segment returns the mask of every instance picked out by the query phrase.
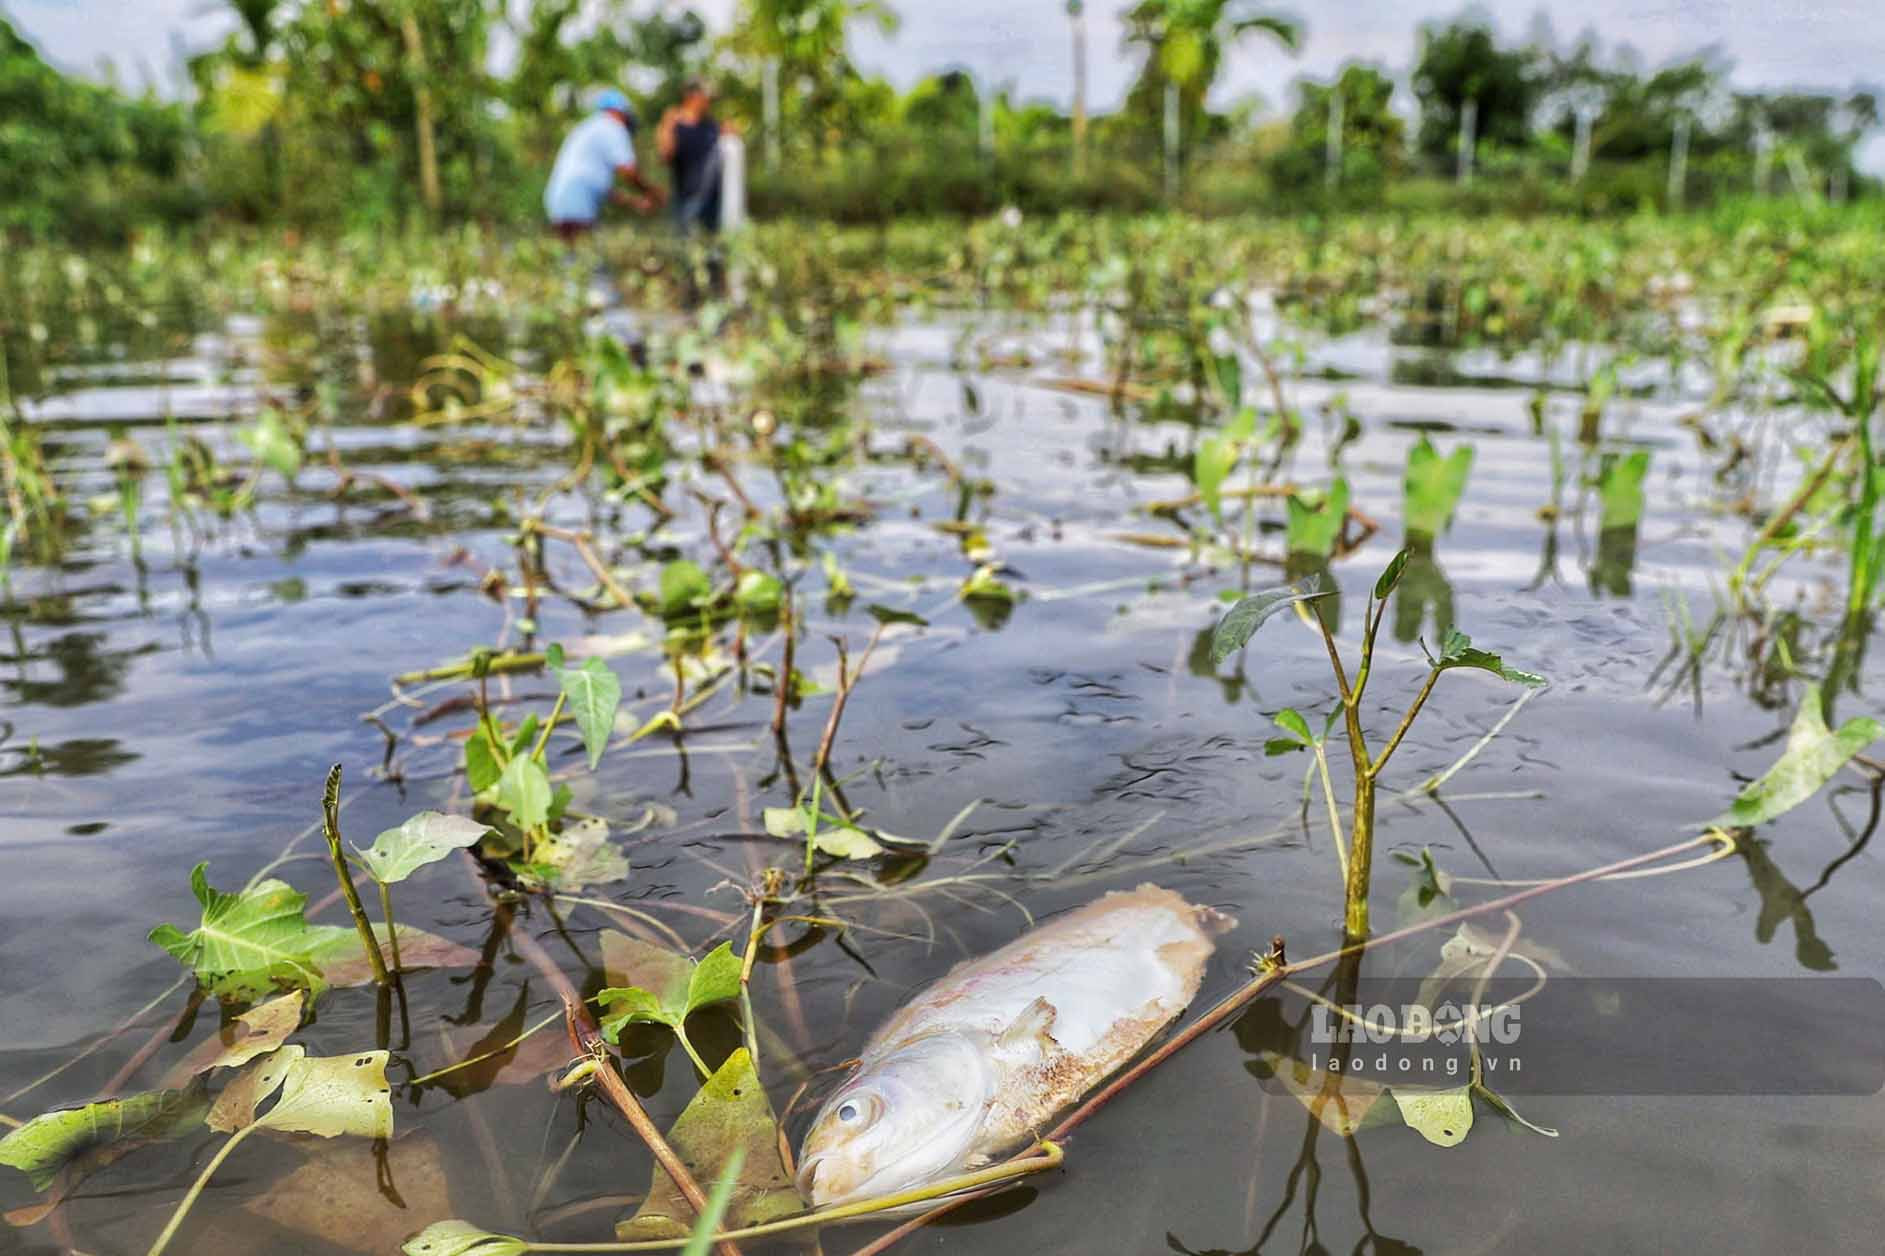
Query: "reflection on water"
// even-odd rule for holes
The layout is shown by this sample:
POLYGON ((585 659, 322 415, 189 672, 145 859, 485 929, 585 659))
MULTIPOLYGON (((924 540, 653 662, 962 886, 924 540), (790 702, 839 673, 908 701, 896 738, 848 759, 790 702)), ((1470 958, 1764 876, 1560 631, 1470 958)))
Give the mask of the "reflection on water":
MULTIPOLYGON (((425 806, 462 811, 466 684, 387 690, 387 677, 522 637, 527 599, 516 589, 515 500, 548 491, 570 467, 563 430, 406 425, 411 377, 459 332, 523 361, 557 352, 571 328, 389 314, 356 321, 293 315, 207 359, 75 381, 55 444, 78 501, 115 489, 97 463, 118 421, 133 424, 156 465, 144 484, 140 562, 109 510, 74 522, 61 570, 17 562, 0 613, 0 805, 34 845, 33 874, 0 882, 1 1096, 89 1046, 177 975, 145 931, 191 912, 189 865, 211 856, 216 885, 240 885, 312 818, 325 766, 343 760, 358 797, 345 836, 360 843, 425 806), (293 483, 264 475, 252 511, 198 506, 172 536, 162 452, 190 441, 211 468, 247 465, 220 413, 253 420, 252 365, 282 398, 305 398, 349 468, 392 478, 425 502, 425 515, 310 458, 293 483), (170 379, 238 381, 165 430, 170 379)), ((1320 640, 1286 615, 1220 671, 1208 658, 1212 623, 1245 573, 1107 536, 1144 527, 1143 504, 1186 496, 1196 414, 1045 393, 1023 378, 941 373, 921 336, 953 343, 953 326, 903 327, 873 346, 895 369, 865 386, 838 373, 763 382, 781 424, 802 418, 819 439, 775 451, 781 490, 820 488, 820 467, 844 463, 844 498, 870 502, 874 519, 835 531, 828 548, 857 590, 837 598, 806 576, 799 668, 829 675, 832 633, 863 641, 874 600, 919 610, 933 625, 888 646, 852 702, 831 761, 837 785, 883 829, 928 840, 979 799, 946 848, 873 865, 896 894, 865 906, 836 893, 762 945, 752 991, 777 1106, 815 1069, 851 1057, 873 1028, 953 963, 1107 888, 1154 879, 1239 914, 1202 997, 1224 993, 1274 932, 1309 954, 1338 935, 1327 833, 1301 819, 1302 758, 1266 759, 1258 705, 1326 711, 1332 691, 1320 640), (960 596, 973 548, 1017 596, 960 596), (879 419, 878 443, 853 466, 843 417, 861 407, 879 419), (992 488, 898 453, 914 433, 992 488)), ((769 674, 755 667, 689 718, 684 733, 613 746, 595 777, 572 773, 576 807, 620 822, 661 809, 632 842, 629 881, 604 891, 637 915, 571 902, 489 904, 455 863, 401 887, 400 917, 478 952, 478 962, 412 979, 400 1000, 336 990, 307 1034, 316 1053, 348 1052, 382 1035, 394 1049, 402 1137, 380 1153, 273 1144, 213 1186, 197 1251, 348 1251, 331 1217, 295 1213, 295 1195, 356 1201, 381 1237, 452 1212, 568 1242, 597 1240, 644 1179, 641 1149, 590 1097, 548 1095, 541 1078, 570 1054, 560 1028, 515 1041, 557 1008, 519 939, 538 941, 586 994, 603 984, 597 936, 606 927, 673 929, 696 949, 741 930, 749 878, 783 857, 760 817, 790 799, 794 769, 770 734, 769 674), (478 1066, 410 1085, 453 1060, 490 1053, 478 1066)), ((1706 723, 1672 712, 1647 743, 1626 732, 1656 714, 1644 684, 1662 646, 1662 572, 1701 587, 1713 569, 1707 546, 1659 545, 1651 575, 1637 575, 1638 526, 1601 528, 1588 582, 1558 580, 1558 519, 1548 521, 1535 577, 1536 508, 1552 451, 1487 363, 1454 371, 1389 354, 1354 389, 1344 475, 1386 533, 1339 561, 1292 556, 1281 576, 1336 589, 1318 608, 1338 633, 1391 553, 1408 429, 1448 426, 1480 451, 1445 561, 1419 537, 1392 600, 1394 638, 1436 644, 1459 617, 1562 683, 1532 705, 1429 808, 1382 804, 1383 842, 1465 874, 1544 876, 1705 815, 1774 752, 1751 744, 1823 664, 1830 695, 1860 714, 1870 618, 1816 631, 1812 609, 1774 622, 1762 650, 1726 618, 1680 683, 1711 702, 1706 723), (1410 404, 1429 383, 1455 390, 1426 409, 1410 404)), ((926 1240, 938 1251, 1388 1252, 1606 1248, 1588 1198, 1633 1200, 1630 1155, 1662 1157, 1724 1180, 1745 1170, 1750 1142, 1787 1174, 1818 1173, 1819 1141, 1776 1144, 1816 1119, 1721 1108, 1635 1124, 1607 1167, 1577 1144, 1610 1128, 1583 1110, 1563 1144, 1438 1152, 1403 1128, 1343 1138, 1251 1076, 1260 1053, 1294 1051, 1304 1031, 1264 999, 1171 1065, 1163 1096, 1093 1122, 1059 1174, 978 1205, 926 1240), (1466 1210, 1453 1201, 1476 1190, 1527 1202, 1466 1210)), ((1866 850, 1879 808, 1864 825, 1809 807, 1741 847, 1748 881, 1721 871, 1552 900, 1550 938, 1587 967, 1773 965, 1864 974, 1885 971, 1868 947, 1882 892, 1866 850)), ((137 1252, 215 1143, 146 1148, 101 1172, 67 1208, 78 1250, 137 1252)), ((638 722, 668 705, 674 688, 662 622, 542 597, 530 639, 610 656, 638 722)), ((220 1028, 230 1011, 177 999, 2 1112, 14 1118, 102 1092, 148 1040, 152 1054, 120 1084, 140 1086, 220 1028)), ((1465 675, 1439 689, 1382 786, 1398 790, 1457 759, 1511 699, 1465 675)), ((704 549, 691 525, 656 525, 627 503, 569 493, 556 508, 619 546, 620 575, 646 588, 663 560, 704 549)), ((692 1090, 692 1068, 661 1030, 626 1036, 627 1079, 659 1121, 672 1120, 692 1090)), ((790 706, 785 741, 804 761, 829 712, 827 688, 790 706)), ((1687 1209, 1674 1225, 1687 1246, 1735 1248, 1733 1220, 1687 1209)), ((573 594, 595 581, 568 553, 543 551, 540 574, 573 594)), ((505 719, 544 695, 540 677, 492 679, 505 719)), ((689 1030, 709 1055, 736 1045, 734 1020, 709 1013, 689 1030)), ((279 871, 318 902, 334 884, 311 858, 279 871)), ((1862 1200, 1823 1204, 1838 1234, 1869 1223, 1862 1200)), ((771 626, 760 620, 741 646, 768 669, 771 626)), ((34 1227, 27 1251, 66 1246, 34 1227)), ((1671 527, 1715 526, 1698 506, 1671 527)))
POLYGON ((1433 538, 1413 534, 1406 541, 1409 557, 1394 595, 1393 635, 1402 644, 1425 638, 1437 644, 1455 624, 1453 587, 1436 559, 1433 538), (1432 625, 1432 637, 1424 636, 1423 624, 1432 625))

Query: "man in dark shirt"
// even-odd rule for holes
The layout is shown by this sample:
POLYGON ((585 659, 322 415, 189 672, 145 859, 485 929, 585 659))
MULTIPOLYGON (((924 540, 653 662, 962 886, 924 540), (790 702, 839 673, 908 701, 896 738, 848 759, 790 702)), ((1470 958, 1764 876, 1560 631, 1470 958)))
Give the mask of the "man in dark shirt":
POLYGON ((697 229, 717 233, 720 223, 721 160, 719 147, 720 123, 711 115, 711 93, 703 82, 696 80, 685 85, 679 105, 666 111, 658 128, 657 142, 660 155, 670 166, 673 207, 678 224, 685 234, 697 229))

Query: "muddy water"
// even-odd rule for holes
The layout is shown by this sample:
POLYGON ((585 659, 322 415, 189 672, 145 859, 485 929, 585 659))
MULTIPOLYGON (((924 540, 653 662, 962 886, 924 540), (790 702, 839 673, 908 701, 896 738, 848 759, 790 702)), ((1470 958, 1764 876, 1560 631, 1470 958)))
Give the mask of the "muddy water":
MULTIPOLYGON (((361 358, 396 380, 444 330, 397 316, 310 340, 248 320, 190 339, 170 357, 70 373, 25 408, 75 501, 116 491, 103 454, 118 434, 160 452, 168 423, 228 454, 261 389, 292 390, 309 371, 267 347, 311 343, 342 390, 334 436, 349 468, 394 479, 428 505, 421 520, 384 492, 333 497, 330 469, 263 478, 254 514, 171 527, 158 472, 146 477, 137 549, 108 511, 82 525, 54 563, 17 563, 0 606, 0 853, 0 1097, 68 1061, 176 981, 176 964, 144 940, 154 923, 195 920, 187 872, 205 858, 215 884, 236 886, 307 830, 328 764, 347 765, 346 832, 360 844, 420 808, 466 806, 450 718, 414 719, 464 688, 435 686, 390 703, 389 677, 519 637, 519 609, 486 594, 484 573, 511 564, 503 499, 553 483, 569 462, 558 435, 469 427, 416 429, 346 388, 361 358), (389 779, 373 712, 400 734, 389 779)), ((875 346, 894 366, 851 397, 887 448, 920 434, 997 490, 971 508, 1023 598, 1009 610, 966 607, 951 592, 973 566, 944 531, 958 497, 940 475, 890 463, 847 473, 846 489, 879 502, 877 519, 834 543, 861 595, 853 609, 818 611, 799 663, 828 679, 831 632, 863 641, 873 599, 925 613, 932 626, 891 635, 848 712, 834 758, 851 800, 885 831, 929 839, 979 799, 946 846, 889 900, 833 893, 852 931, 787 931, 792 953, 760 965, 755 1010, 780 1045, 767 1079, 782 1106, 804 1071, 842 1061, 911 989, 1041 917, 1110 888, 1153 878, 1239 917, 1206 980, 1205 1000, 1231 990, 1274 933, 1304 956, 1338 940, 1339 889, 1327 830, 1299 818, 1302 758, 1265 756, 1271 712, 1328 710, 1330 682, 1320 642, 1297 624, 1273 624, 1243 661, 1212 669, 1204 644, 1224 590, 1275 580, 1121 538, 1175 530, 1141 508, 1183 494, 1194 428, 1043 386, 1036 369, 964 374, 950 364, 962 327, 946 321, 881 332, 875 346)), ((1555 522, 1543 519, 1553 461, 1519 388, 1560 368, 1400 347, 1374 331, 1318 347, 1292 392, 1312 431, 1285 474, 1324 474, 1319 415, 1345 407, 1363 433, 1345 455, 1356 504, 1382 526, 1356 556, 1335 562, 1343 640, 1354 643, 1367 587, 1400 541, 1400 468, 1421 431, 1478 453, 1457 523, 1410 571, 1390 618, 1367 717, 1382 728, 1396 716, 1444 619, 1553 682, 1434 802, 1382 802, 1380 842, 1466 876, 1519 879, 1568 873, 1674 842, 1771 762, 1799 691, 1750 685, 1745 652, 1727 651, 1688 674, 1667 659, 1676 604, 1700 622, 1743 533, 1711 507, 1711 466, 1678 421, 1697 384, 1668 382, 1612 411, 1609 447, 1652 450, 1647 514, 1633 538, 1599 537, 1595 499, 1577 488, 1574 397, 1550 400, 1572 468, 1555 522)), ((1400 1126, 1316 1137, 1300 1104, 1259 1084, 1251 1065, 1275 1037, 1264 1006, 1193 1048, 1081 1130, 1061 1171, 957 1214, 909 1251, 1038 1252, 1868 1250, 1876 1245, 1885 1106, 1878 1098, 1524 1096, 1514 1101, 1557 1140, 1481 1115, 1470 1139, 1443 1151, 1400 1126)), ((634 1136, 601 1103, 548 1094, 537 1071, 567 1053, 552 1031, 503 1073, 414 1088, 400 1085, 556 1011, 553 992, 502 932, 467 870, 447 861, 400 887, 401 918, 485 953, 486 964, 415 977, 393 1067, 400 1134, 381 1165, 363 1146, 254 1141, 215 1179, 177 1251, 391 1252, 403 1235, 445 1215, 556 1241, 603 1239, 647 1178, 634 1136)), ((1885 879, 1865 842, 1877 798, 1855 776, 1762 832, 1755 851, 1682 875, 1573 890, 1526 906, 1523 930, 1581 976, 1885 976, 1875 941, 1885 879)), ((770 699, 728 687, 692 716, 684 739, 649 738, 570 778, 579 804, 629 833, 630 880, 607 890, 701 946, 728 930, 744 904, 725 884, 793 854, 752 834, 759 808, 790 801, 768 729, 770 699)), ((0 1233, 0 1250, 141 1252, 218 1140, 202 1134, 131 1155, 83 1185, 61 1224, 0 1233)), ((135 1087, 215 1029, 211 1007, 180 1024, 176 991, 116 1038, 0 1112, 15 1119, 99 1093, 155 1035, 135 1087)), ((1404 789, 1453 762, 1507 711, 1515 692, 1474 673, 1446 678, 1385 782, 1404 789)), ((553 598, 540 611, 538 639, 608 653, 640 718, 666 703, 669 682, 636 611, 594 617, 553 598)), ((603 910, 570 902, 516 919, 581 986, 598 986, 603 910)), ((665 1122, 693 1090, 686 1058, 653 1032, 629 1037, 630 1081, 665 1122)), ((329 993, 302 1039, 316 1053, 349 1052, 376 1038, 375 999, 360 990, 329 993)), ((1809 618, 1836 606, 1841 573, 1829 560, 1793 588, 1809 618)), ((814 697, 791 720, 793 750, 809 757, 830 701, 814 697)), ((1418 975, 1436 962, 1436 936, 1369 962, 1418 975)), ((1405 870, 1378 857, 1376 913, 1391 924, 1405 870)), ((318 901, 332 882, 311 858, 281 871, 318 901)), ((708 1055, 736 1042, 732 1021, 708 1014, 696 1034, 708 1055)), ((546 682, 526 676, 496 687, 508 699, 542 698, 546 682)), ((555 519, 585 525, 595 504, 562 498, 555 519)), ((589 582, 570 554, 551 552, 566 586, 589 582)), ((23 1180, 7 1173, 0 1204, 30 1202, 23 1180)), ((698 521, 665 539, 704 550, 698 521)), ((1734 1029, 1714 1021, 1680 1027, 1699 1039, 1734 1029)), ((1058 346, 1066 329, 1006 333, 1058 346)), ((861 1230, 826 1236, 831 1252, 861 1243, 861 1230)))

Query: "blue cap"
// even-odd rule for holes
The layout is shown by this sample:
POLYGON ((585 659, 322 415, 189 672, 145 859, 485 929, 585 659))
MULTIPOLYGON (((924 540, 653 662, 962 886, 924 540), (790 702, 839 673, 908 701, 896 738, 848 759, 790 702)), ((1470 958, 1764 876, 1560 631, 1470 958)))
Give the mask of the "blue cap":
POLYGON ((616 111, 633 122, 634 118, 633 110, 625 94, 615 89, 606 89, 598 94, 595 104, 597 111, 616 111))

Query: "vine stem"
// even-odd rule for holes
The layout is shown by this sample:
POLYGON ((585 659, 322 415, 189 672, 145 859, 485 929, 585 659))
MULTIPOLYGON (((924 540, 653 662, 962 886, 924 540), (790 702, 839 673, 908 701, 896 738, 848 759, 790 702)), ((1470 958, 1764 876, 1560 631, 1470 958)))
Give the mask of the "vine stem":
POLYGON ((351 876, 342 847, 338 823, 339 794, 343 767, 337 763, 330 769, 323 798, 323 831, 340 886, 360 937, 376 984, 383 987, 388 985, 390 980, 381 951, 351 876))
POLYGON ((209 1180, 229 1155, 250 1133, 261 1127, 258 1121, 240 1129, 231 1135, 207 1164, 173 1212, 167 1224, 147 1252, 147 1256, 160 1256, 173 1238, 187 1215, 204 1190, 209 1180))

